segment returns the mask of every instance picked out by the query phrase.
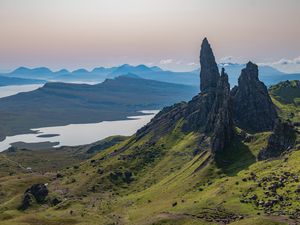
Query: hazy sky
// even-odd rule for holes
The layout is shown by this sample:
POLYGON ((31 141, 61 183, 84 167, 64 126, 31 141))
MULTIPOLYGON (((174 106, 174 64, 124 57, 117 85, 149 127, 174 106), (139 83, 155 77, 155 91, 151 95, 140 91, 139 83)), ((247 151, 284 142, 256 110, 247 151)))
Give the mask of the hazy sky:
POLYGON ((213 46, 218 61, 245 61, 250 59, 256 62, 287 66, 291 65, 295 68, 300 65, 300 0, 0 0, 0 70, 6 70, 21 66, 47 66, 53 69, 67 68, 74 69, 81 67, 90 68, 97 66, 110 66, 124 63, 158 65, 164 68, 183 70, 190 70, 196 67, 198 61, 200 46, 202 40, 206 35, 213 46))

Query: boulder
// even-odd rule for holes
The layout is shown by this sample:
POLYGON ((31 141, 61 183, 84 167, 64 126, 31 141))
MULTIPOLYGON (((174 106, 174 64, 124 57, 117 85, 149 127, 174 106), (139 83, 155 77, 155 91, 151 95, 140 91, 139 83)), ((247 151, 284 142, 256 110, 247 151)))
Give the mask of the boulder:
POLYGON ((25 210, 31 206, 34 201, 35 201, 39 204, 40 204, 44 203, 47 196, 49 192, 47 186, 44 184, 35 184, 33 185, 25 191, 23 198, 22 203, 20 207, 21 210, 25 210))

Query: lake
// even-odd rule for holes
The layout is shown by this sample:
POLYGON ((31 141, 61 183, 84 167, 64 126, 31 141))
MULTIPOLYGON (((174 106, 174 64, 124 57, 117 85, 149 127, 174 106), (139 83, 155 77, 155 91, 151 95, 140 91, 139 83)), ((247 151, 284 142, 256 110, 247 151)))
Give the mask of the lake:
POLYGON ((0 87, 0 98, 1 98, 17 94, 23 92, 28 92, 33 90, 38 89, 38 88, 43 86, 43 84, 34 84, 30 85, 16 85, 6 86, 0 87))
POLYGON ((65 146, 74 146, 88 144, 95 142, 110 136, 117 135, 121 135, 128 136, 132 135, 139 129, 148 123, 158 112, 158 110, 146 110, 141 112, 145 114, 140 116, 130 116, 127 120, 109 121, 105 121, 97 123, 83 124, 72 124, 64 126, 48 127, 32 129, 32 131, 38 132, 34 134, 25 134, 5 137, 7 138, 4 141, 0 142, 0 151, 3 151, 10 147, 10 143, 21 142, 29 143, 52 142, 52 143, 56 142, 60 143, 54 147, 65 146))

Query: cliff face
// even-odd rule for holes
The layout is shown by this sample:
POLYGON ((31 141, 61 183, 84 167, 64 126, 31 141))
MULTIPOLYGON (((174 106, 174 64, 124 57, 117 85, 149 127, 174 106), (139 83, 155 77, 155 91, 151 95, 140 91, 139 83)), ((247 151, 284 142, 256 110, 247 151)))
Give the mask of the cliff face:
POLYGON ((276 110, 274 105, 268 93, 267 87, 259 80, 258 75, 258 66, 250 62, 246 66, 242 71, 238 81, 238 86, 233 88, 231 92, 232 97, 234 106, 234 119, 237 126, 247 131, 254 132, 259 132, 273 130, 277 116, 276 110))

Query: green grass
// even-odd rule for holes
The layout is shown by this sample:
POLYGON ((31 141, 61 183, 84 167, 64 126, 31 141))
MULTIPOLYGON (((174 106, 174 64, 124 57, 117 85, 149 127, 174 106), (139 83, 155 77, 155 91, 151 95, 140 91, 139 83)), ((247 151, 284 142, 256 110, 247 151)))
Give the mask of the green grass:
MULTIPOLYGON (((12 199, 12 194, 7 195, 8 202, 2 207, 1 216, 5 224, 67 224, 111 224, 116 223, 135 224, 217 224, 216 220, 224 218, 230 215, 238 219, 241 215, 245 218, 232 224, 284 224, 284 217, 272 217, 265 214, 263 210, 256 207, 250 202, 245 204, 240 202, 244 193, 248 193, 249 187, 256 187, 252 180, 242 181, 253 172, 259 177, 267 176, 275 171, 279 174, 283 171, 299 172, 300 152, 292 152, 285 163, 284 159, 267 162, 255 162, 255 157, 260 147, 266 144, 267 133, 257 134, 247 143, 237 143, 234 153, 239 153, 232 159, 239 159, 239 163, 233 164, 225 171, 210 160, 210 153, 200 148, 200 153, 194 156, 194 152, 198 147, 198 135, 193 133, 184 134, 175 129, 173 133, 168 134, 162 138, 150 148, 155 152, 155 148, 161 151, 158 157, 148 161, 136 154, 136 150, 146 154, 149 148, 148 143, 151 138, 151 133, 139 141, 130 145, 126 151, 116 155, 113 153, 127 146, 134 138, 125 141, 97 154, 92 158, 74 167, 60 171, 65 177, 49 182, 50 193, 60 196, 63 202, 54 207, 47 205, 32 209, 24 213, 17 211, 16 207, 26 186, 31 186, 23 181, 24 187, 12 192, 19 192, 18 197, 12 199), (122 182, 115 184, 108 179, 111 171, 123 171, 132 170, 134 179, 131 183, 122 182), (121 154, 128 160, 119 160, 121 154), (240 153, 246 149, 248 153, 244 155, 240 153), (98 173, 99 168, 103 170, 103 174, 98 173), (244 161, 247 166, 240 168, 244 161), (136 167, 142 162, 143 167, 136 167), (64 195, 62 190, 68 190, 64 195), (96 184, 97 188, 93 189, 96 184)), ((19 182, 11 177, 6 177, 5 189, 19 182)), ((257 187, 250 193, 260 195, 262 191, 257 187)), ((293 202, 291 210, 300 206, 293 202)), ((294 183, 285 187, 292 190, 294 183)), ((35 174, 30 174, 29 177, 35 177, 35 174)))
POLYGON ((300 120, 300 109, 299 105, 300 101, 300 85, 299 81, 286 81, 280 83, 276 85, 274 85, 269 88, 269 92, 272 98, 273 103, 277 106, 279 115, 284 119, 288 119, 294 122, 296 122, 300 120))

